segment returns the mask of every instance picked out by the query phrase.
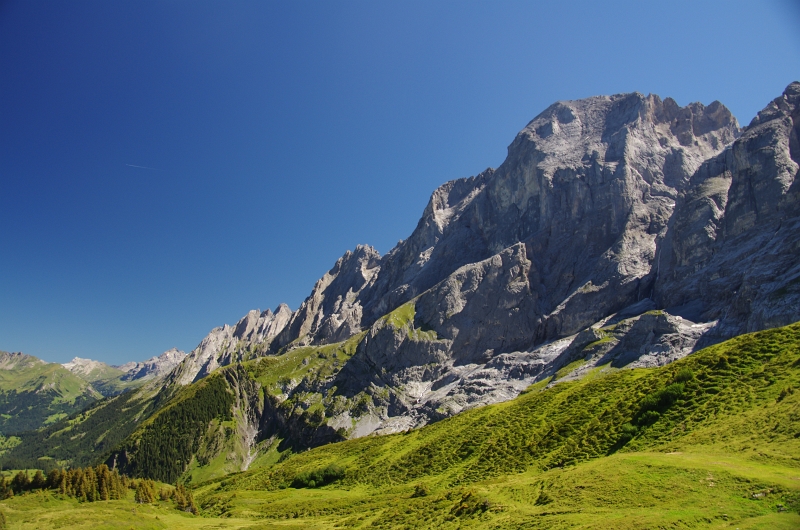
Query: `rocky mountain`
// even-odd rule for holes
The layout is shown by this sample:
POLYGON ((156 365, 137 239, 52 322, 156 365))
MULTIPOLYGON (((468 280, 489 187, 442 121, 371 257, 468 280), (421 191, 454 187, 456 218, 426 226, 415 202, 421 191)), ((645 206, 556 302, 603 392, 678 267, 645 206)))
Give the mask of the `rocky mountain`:
POLYGON ((282 303, 274 313, 268 309, 263 312, 253 309, 234 326, 227 325, 213 329, 187 357, 170 379, 184 385, 202 378, 221 366, 261 356, 267 353, 273 339, 286 325, 292 314, 288 306, 282 303))
POLYGON ((115 367, 124 373, 119 378, 124 381, 130 381, 157 378, 167 374, 182 362, 186 358, 186 353, 174 347, 158 356, 155 356, 143 362, 131 362, 115 367))
POLYGON ((79 377, 90 382, 118 377, 124 373, 122 370, 99 361, 75 357, 71 361, 62 364, 63 367, 79 377))
POLYGON ((798 172, 800 165, 800 83, 792 83, 744 129, 721 103, 678 105, 672 99, 634 93, 555 103, 530 122, 515 138, 501 167, 444 184, 434 192, 414 232, 384 256, 366 245, 345 253, 318 282, 296 312, 282 305, 275 311, 251 311, 235 325, 216 328, 160 382, 102 404, 83 419, 41 435, 41 446, 27 445, 27 453, 69 459, 68 440, 105 440, 88 450, 133 473, 173 480, 182 475, 198 480, 251 467, 290 447, 296 450, 348 438, 407 430, 478 406, 512 399, 534 383, 544 385, 619 369, 662 366, 734 335, 800 320, 800 288, 798 172), (102 423, 119 414, 126 410, 124 427, 102 423), (105 433, 113 431, 119 445, 111 448, 105 433), (184 442, 164 446, 164 439, 184 442))
MULTIPOLYGON (((527 386, 577 361, 586 363, 575 374, 612 362, 613 367, 662 365, 730 336, 800 320, 800 265, 798 257, 798 83, 793 83, 743 130, 722 103, 677 105, 673 99, 635 93, 555 103, 530 122, 515 138, 501 167, 447 183, 434 192, 413 234, 384 256, 366 245, 347 252, 318 282, 298 310, 290 314, 284 305, 276 314, 251 312, 234 327, 217 328, 198 346, 175 380, 185 385, 228 363, 303 347, 339 343, 367 330, 355 354, 332 379, 310 389, 325 396, 330 389, 350 399, 364 392, 372 396, 374 409, 348 431, 359 435, 410 428, 475 405, 510 399, 527 386), (408 317, 398 326, 385 316, 398 311, 408 317)), ((352 415, 326 420, 341 427, 354 421, 352 415)))

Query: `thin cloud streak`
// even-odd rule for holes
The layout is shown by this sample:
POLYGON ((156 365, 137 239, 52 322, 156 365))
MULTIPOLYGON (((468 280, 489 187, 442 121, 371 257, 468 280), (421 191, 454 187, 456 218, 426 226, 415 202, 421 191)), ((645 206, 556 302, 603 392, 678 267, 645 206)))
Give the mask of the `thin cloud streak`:
POLYGON ((162 171, 161 169, 144 166, 135 165, 129 164, 126 163, 125 165, 129 167, 137 168, 155 171, 162 171))

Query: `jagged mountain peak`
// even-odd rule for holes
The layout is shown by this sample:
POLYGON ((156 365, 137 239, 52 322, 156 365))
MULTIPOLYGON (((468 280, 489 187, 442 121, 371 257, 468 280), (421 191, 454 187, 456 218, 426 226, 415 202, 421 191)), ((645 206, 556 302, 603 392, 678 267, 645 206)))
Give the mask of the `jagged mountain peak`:
POLYGON ((157 378, 168 373, 181 363, 186 357, 186 353, 174 347, 161 354, 153 357, 142 362, 132 362, 116 367, 126 373, 120 377, 124 381, 128 381, 157 378))
POLYGON ((76 356, 70 361, 66 363, 62 363, 62 366, 74 374, 84 377, 91 376, 90 375, 99 371, 104 371, 112 367, 103 362, 85 358, 81 358, 76 356))
POLYGON ((270 344, 277 334, 286 326, 293 314, 290 308, 285 304, 280 304, 273 313, 271 310, 251 310, 233 326, 227 324, 213 329, 170 373, 170 380, 183 385, 188 384, 207 375, 219 367, 265 354, 270 344))
POLYGON ((794 81, 787 86, 782 95, 776 98, 772 101, 754 117, 748 126, 748 129, 783 116, 791 115, 793 110, 800 104, 800 82, 794 81))
POLYGON ((333 388, 343 398, 364 401, 363 394, 374 396, 368 414, 334 413, 325 425, 335 429, 354 425, 350 436, 408 428, 480 404, 509 399, 532 382, 551 375, 567 364, 584 358, 587 369, 610 361, 620 366, 657 366, 685 356, 698 347, 741 333, 800 318, 796 280, 800 270, 791 242, 797 221, 795 98, 800 89, 792 86, 761 113, 760 121, 744 130, 722 103, 678 105, 673 99, 635 93, 557 102, 530 121, 511 143, 506 160, 496 169, 446 183, 434 190, 413 233, 383 256, 365 244, 344 253, 320 279, 297 311, 250 312, 236 325, 214 329, 174 372, 176 381, 187 384, 226 364, 310 345, 319 346, 363 337, 333 380, 295 381, 280 389, 288 400, 294 391, 324 395, 333 388), (766 294, 755 291, 757 284, 769 286, 766 294))

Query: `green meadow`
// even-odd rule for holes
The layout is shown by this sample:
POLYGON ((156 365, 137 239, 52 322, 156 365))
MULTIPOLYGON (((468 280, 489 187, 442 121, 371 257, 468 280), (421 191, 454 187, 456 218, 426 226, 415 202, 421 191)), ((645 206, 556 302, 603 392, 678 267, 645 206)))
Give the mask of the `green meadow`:
POLYGON ((680 361, 657 369, 595 370, 578 380, 537 384, 511 402, 474 409, 420 429, 387 436, 374 436, 332 444, 295 454, 271 452, 256 469, 191 484, 200 514, 180 513, 171 503, 135 504, 132 492, 123 500, 81 503, 49 491, 32 491, 0 502, 8 528, 459 528, 603 529, 679 528, 800 529, 800 323, 785 327, 746 335, 700 351, 680 361))

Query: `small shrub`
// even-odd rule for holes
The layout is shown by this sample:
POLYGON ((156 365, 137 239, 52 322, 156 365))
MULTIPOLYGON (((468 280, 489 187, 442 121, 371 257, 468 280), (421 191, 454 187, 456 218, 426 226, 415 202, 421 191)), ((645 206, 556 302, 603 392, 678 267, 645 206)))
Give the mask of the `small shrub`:
POLYGON ((320 487, 335 482, 344 478, 345 472, 343 468, 332 464, 324 468, 297 474, 291 484, 291 487, 298 488, 311 488, 320 487))
POLYGON ((661 414, 654 410, 646 410, 639 418, 638 423, 641 425, 651 425, 656 422, 660 418, 661 414))
POLYGON ((794 393, 794 388, 792 387, 785 387, 780 393, 777 399, 776 398, 776 402, 780 402, 781 401, 790 395, 794 393))
POLYGON ((430 492, 428 486, 425 484, 420 483, 420 484, 415 485, 415 489, 412 495, 413 498, 419 497, 423 497, 428 496, 430 492))
POLYGON ((621 431, 620 442, 624 444, 634 438, 638 433, 638 428, 630 423, 626 423, 622 425, 621 431))

